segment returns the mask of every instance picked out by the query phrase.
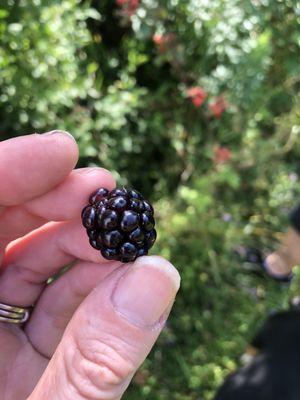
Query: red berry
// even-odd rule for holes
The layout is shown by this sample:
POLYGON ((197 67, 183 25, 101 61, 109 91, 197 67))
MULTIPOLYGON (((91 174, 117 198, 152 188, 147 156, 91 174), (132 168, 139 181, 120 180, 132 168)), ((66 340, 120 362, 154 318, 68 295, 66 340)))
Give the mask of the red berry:
POLYGON ((157 45, 161 45, 163 42, 163 35, 161 34, 155 33, 157 34, 154 34, 152 38, 153 42, 157 45))
POLYGON ((221 95, 220 97, 216 98, 214 102, 209 105, 209 107, 212 112, 216 118, 220 118, 225 110, 226 110, 228 106, 225 100, 221 95))
POLYGON ((169 33, 163 34, 155 33, 152 38, 153 41, 158 48, 159 52, 162 53, 166 52, 166 51, 174 46, 176 38, 176 35, 173 33, 169 33))
POLYGON ((214 148, 214 160, 215 164, 223 164, 227 162, 232 158, 232 154, 231 150, 225 147, 218 146, 214 148))
POLYGON ((191 87, 188 89, 187 90, 187 97, 191 99, 191 100, 195 106, 195 107, 199 108, 203 103, 207 97, 207 92, 201 87, 197 86, 195 87, 191 87))
POLYGON ((130 7, 133 9, 133 8, 137 8, 139 5, 139 0, 129 0, 130 7))

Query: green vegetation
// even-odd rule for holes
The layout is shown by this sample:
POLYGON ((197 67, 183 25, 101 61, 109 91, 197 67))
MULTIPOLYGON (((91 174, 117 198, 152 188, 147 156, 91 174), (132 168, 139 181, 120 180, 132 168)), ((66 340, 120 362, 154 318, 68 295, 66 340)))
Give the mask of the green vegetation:
POLYGON ((284 307, 300 282, 298 278, 289 290, 246 273, 232 251, 237 245, 258 247, 267 250, 273 247, 281 232, 285 229, 287 211, 298 202, 300 191, 299 176, 300 172, 300 67, 300 9, 297 0, 140 0, 95 0, 91 2, 76 0, 9 0, 0 6, 0 97, 1 139, 23 134, 59 128, 69 130, 78 140, 81 153, 79 166, 101 165, 114 171, 119 183, 134 186, 155 202, 158 215, 159 239, 155 251, 171 259, 182 273, 182 290, 164 334, 137 376, 126 397, 131 400, 143 399, 156 400, 211 400, 216 389, 226 375, 238 365, 240 356, 253 332, 270 310, 284 307))

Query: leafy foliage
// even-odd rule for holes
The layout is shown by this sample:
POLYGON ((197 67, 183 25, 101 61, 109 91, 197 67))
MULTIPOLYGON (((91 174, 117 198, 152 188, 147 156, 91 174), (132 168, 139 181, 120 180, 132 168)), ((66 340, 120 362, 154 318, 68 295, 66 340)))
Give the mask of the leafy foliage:
POLYGON ((300 167, 299 27, 300 9, 295 0, 226 0, 163 0, 78 1, 10 0, 0 7, 0 100, 1 132, 3 138, 31 132, 57 128, 69 130, 78 140, 81 153, 79 166, 100 164, 112 170, 121 183, 133 185, 155 201, 159 216, 159 252, 172 260, 182 273, 182 288, 171 319, 159 343, 136 377, 127 397, 132 400, 141 399, 210 400, 224 377, 238 365, 239 357, 252 333, 271 309, 286 306, 289 297, 297 291, 298 278, 289 290, 262 279, 247 274, 234 254, 236 246, 254 246, 266 251, 273 248, 285 226, 287 212, 297 201, 300 191, 299 179, 300 167))

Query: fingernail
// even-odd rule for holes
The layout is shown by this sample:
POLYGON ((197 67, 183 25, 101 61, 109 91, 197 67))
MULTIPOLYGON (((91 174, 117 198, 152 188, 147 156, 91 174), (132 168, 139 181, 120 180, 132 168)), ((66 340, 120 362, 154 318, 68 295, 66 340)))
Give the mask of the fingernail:
POLYGON ((84 167, 86 168, 75 169, 74 172, 81 175, 97 174, 102 171, 109 173, 110 172, 105 169, 100 167, 84 167))
POLYGON ((75 139, 69 132, 61 130, 52 130, 54 131, 50 131, 42 134, 42 136, 48 136, 58 134, 65 135, 71 138, 75 141, 75 139))
POLYGON ((174 300, 180 285, 180 277, 178 272, 169 262, 158 256, 139 257, 131 268, 123 275, 114 291, 112 298, 112 302, 116 311, 133 324, 142 327, 152 327, 163 322, 164 315, 167 315, 174 300))

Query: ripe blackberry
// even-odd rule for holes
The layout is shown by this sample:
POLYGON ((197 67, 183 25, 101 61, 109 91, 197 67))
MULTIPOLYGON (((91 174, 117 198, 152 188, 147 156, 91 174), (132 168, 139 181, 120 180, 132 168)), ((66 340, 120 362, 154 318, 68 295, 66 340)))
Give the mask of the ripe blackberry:
POLYGON ((153 207, 148 201, 144 200, 141 194, 135 190, 128 190, 124 188, 117 188, 111 191, 101 188, 90 195, 89 204, 82 210, 82 222, 87 231, 91 246, 100 251, 103 257, 110 260, 117 260, 124 263, 133 261, 140 256, 147 255, 149 250, 153 245, 156 239, 157 234, 154 228, 155 224, 153 207))

